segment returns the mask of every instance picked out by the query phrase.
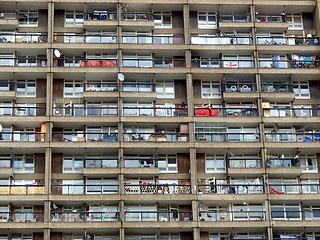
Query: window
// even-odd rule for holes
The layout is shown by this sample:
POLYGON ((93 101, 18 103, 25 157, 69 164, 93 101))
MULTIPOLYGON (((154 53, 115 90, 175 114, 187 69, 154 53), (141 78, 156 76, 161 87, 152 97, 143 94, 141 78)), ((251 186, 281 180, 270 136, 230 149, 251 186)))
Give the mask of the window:
MULTIPOLYGON (((26 67, 33 66, 37 66, 37 60, 36 56, 19 56, 18 59, 18 66, 28 66, 26 67)), ((44 65, 45 67, 45 64, 44 65)))
POLYGON ((252 56, 248 55, 224 55, 222 56, 223 64, 223 68, 253 68, 254 66, 252 56))
POLYGON ((117 167, 118 165, 118 157, 114 156, 107 156, 99 154, 88 154, 85 161, 86 165, 85 167, 88 168, 106 168, 117 167))
POLYGON ((62 236, 62 240, 83 240, 83 234, 63 234, 62 236))
POLYGON ((22 104, 16 104, 15 113, 16 116, 36 116, 36 104, 24 103, 22 104))
POLYGON ((117 107, 118 107, 116 103, 107 103, 104 102, 100 103, 89 103, 87 104, 86 115, 89 116, 117 116, 117 107))
POLYGON ((26 221, 36 222, 36 220, 33 215, 33 208, 31 207, 15 207, 14 216, 15 214, 14 221, 17 222, 28 222, 26 221))
POLYGON ((148 32, 138 31, 134 31, 136 32, 123 32, 122 41, 124 43, 130 43, 147 44, 151 44, 152 42, 152 37, 150 31, 148 32))
POLYGON ((297 205, 288 205, 284 204, 282 205, 271 205, 271 216, 272 220, 301 220, 301 218, 300 207, 297 205))
POLYGON ((129 168, 139 168, 150 167, 154 167, 154 159, 153 155, 128 155, 124 157, 124 167, 129 168))
POLYGON ((305 180, 301 180, 302 187, 302 191, 303 195, 305 193, 313 193, 311 194, 319 193, 318 189, 319 185, 319 180, 307 179, 305 180))
POLYGON ((84 16, 83 12, 79 11, 66 11, 65 14, 65 27, 83 27, 84 16))
POLYGON ((320 206, 304 206, 303 208, 304 216, 305 220, 320 220, 320 206))
POLYGON ((114 127, 87 127, 87 131, 86 138, 87 141, 95 141, 114 142, 119 140, 117 140, 117 136, 115 133, 116 128, 114 127))
POLYGON ((26 10, 28 11, 21 11, 18 13, 18 17, 19 27, 37 27, 38 25, 38 11, 30 11, 26 10))
POLYGON ((174 98, 175 96, 174 85, 174 81, 156 81, 156 90, 157 98, 174 98))
POLYGON ((277 191, 288 194, 289 193, 299 193, 298 182, 296 179, 288 180, 290 179, 283 179, 275 180, 271 179, 273 180, 269 180, 270 191, 276 190, 277 191))
POLYGON ((259 57, 259 67, 262 68, 288 68, 288 65, 286 61, 287 59, 285 55, 281 56, 282 55, 261 55, 263 56, 259 57))
POLYGON ((243 179, 231 179, 230 184, 235 186, 233 186, 229 187, 229 193, 240 194, 256 194, 263 193, 263 188, 262 184, 263 184, 262 180, 259 178, 253 179, 249 178, 245 178, 243 179))
POLYGON ((125 212, 125 220, 128 221, 157 221, 157 217, 156 210, 157 212, 156 206, 144 206, 138 205, 140 206, 127 206, 125 212))
POLYGON ((303 25, 303 21, 302 14, 287 14, 288 30, 302 30, 304 29, 303 25))
POLYGON ((244 220, 249 221, 264 220, 265 218, 265 216, 263 210, 263 206, 251 205, 243 206, 239 206, 236 205, 232 206, 234 212, 233 213, 233 221, 239 221, 244 220))
POLYGON ((36 80, 17 80, 16 95, 18 97, 35 97, 36 95, 36 80))
POLYGON ((118 219, 118 208, 114 206, 90 206, 89 209, 89 221, 93 222, 110 221, 117 221, 118 219))
POLYGON ((171 155, 168 154, 164 155, 158 155, 158 164, 159 172, 166 173, 176 173, 178 172, 177 157, 176 155, 171 155))
POLYGON ((227 140, 230 142, 252 142, 259 141, 259 136, 258 129, 256 128, 235 127, 234 127, 228 127, 227 134, 228 132, 227 140))
MULTIPOLYGON (((35 135, 36 137, 35 130, 36 129, 31 129, 27 128, 29 129, 15 129, 14 132, 13 137, 13 141, 35 141, 35 135)), ((39 136, 38 133, 37 136, 39 136)))
POLYGON ((230 240, 230 234, 228 233, 211 233, 209 239, 210 240, 230 240))
POLYGON ((11 167, 11 155, 9 154, 0 154, 0 168, 7 168, 11 167))
POLYGON ((224 172, 226 171, 226 167, 225 160, 223 155, 206 155, 205 157, 205 161, 206 173, 211 173, 224 172))
POLYGON ((63 180, 62 194, 84 194, 83 186, 84 184, 83 180, 63 180))
POLYGON ((117 36, 116 32, 106 32, 100 31, 98 32, 87 32, 86 35, 86 43, 116 43, 117 41, 117 36))
POLYGON ((252 155, 248 155, 242 154, 244 155, 233 156, 228 158, 230 168, 256 168, 261 167, 262 159, 257 156, 252 155))
POLYGON ((64 86, 64 97, 79 97, 83 95, 83 82, 81 81, 75 81, 77 80, 70 81, 66 80, 64 86))
POLYGON ((123 106, 123 115, 126 116, 153 116, 153 106, 152 102, 148 103, 144 103, 137 102, 133 103, 124 103, 123 106))
POLYGON ((217 27, 217 14, 215 13, 211 13, 205 12, 207 13, 199 12, 198 15, 198 28, 201 29, 216 29, 217 27))
POLYGON ((8 222, 9 218, 9 206, 7 205, 0 205, 0 222, 8 222))
POLYGON ((172 16, 171 12, 157 12, 155 13, 154 14, 154 27, 157 28, 172 28, 172 16))
POLYGON ((0 116, 11 116, 12 114, 12 102, 0 102, 0 116))
POLYGON ((32 154, 23 154, 19 155, 15 155, 14 160, 14 172, 17 173, 34 173, 34 155, 32 154))
POLYGON ((207 81, 201 81, 201 90, 202 98, 221 98, 221 87, 219 82, 207 81))
POLYGON ((82 155, 65 155, 63 161, 63 173, 75 173, 82 172, 83 168, 83 159, 82 155))
POLYGON ((300 167, 301 167, 303 172, 318 172, 318 169, 316 156, 301 156, 300 159, 300 167))
POLYGON ((265 237, 264 233, 238 233, 232 238, 235 240, 246 240, 244 239, 251 240, 261 240, 265 239, 265 237))
POLYGON ((294 82, 293 88, 295 95, 296 98, 299 99, 308 99, 310 98, 310 94, 308 81, 300 81, 298 82, 294 82))
POLYGON ((86 195, 87 194, 117 194, 119 190, 119 183, 117 179, 109 179, 99 178, 97 179, 87 179, 86 195))
POLYGON ((123 57, 123 63, 122 61, 123 67, 152 67, 153 65, 152 56, 146 56, 130 55, 126 55, 124 56, 123 57))
POLYGON ((12 238, 10 239, 13 240, 32 240, 32 235, 26 234, 13 234, 12 238))

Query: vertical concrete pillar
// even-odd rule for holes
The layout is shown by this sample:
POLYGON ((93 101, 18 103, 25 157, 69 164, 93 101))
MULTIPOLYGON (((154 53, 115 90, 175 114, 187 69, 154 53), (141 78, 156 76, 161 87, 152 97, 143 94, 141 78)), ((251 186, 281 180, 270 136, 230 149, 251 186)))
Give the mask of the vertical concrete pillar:
POLYGON ((187 97, 188 115, 190 117, 192 117, 194 113, 194 106, 193 89, 193 84, 192 75, 191 73, 187 73, 186 76, 186 81, 187 97))
POLYGON ((197 193, 197 171, 196 154, 196 148, 190 148, 190 173, 191 179, 192 193, 195 194, 197 193))
POLYGON ((119 233, 119 240, 125 240, 125 230, 122 226, 122 228, 120 228, 119 233))
POLYGON ((45 228, 44 231, 44 240, 50 240, 50 228, 45 228))
POLYGON ((190 44, 190 19, 189 8, 189 4, 184 4, 183 7, 183 14, 184 28, 184 32, 185 44, 190 44))
POLYGON ((45 158, 45 194, 51 194, 51 173, 52 155, 52 150, 49 146, 47 149, 46 147, 45 158))
POLYGON ((193 240, 200 240, 200 228, 193 228, 193 240))

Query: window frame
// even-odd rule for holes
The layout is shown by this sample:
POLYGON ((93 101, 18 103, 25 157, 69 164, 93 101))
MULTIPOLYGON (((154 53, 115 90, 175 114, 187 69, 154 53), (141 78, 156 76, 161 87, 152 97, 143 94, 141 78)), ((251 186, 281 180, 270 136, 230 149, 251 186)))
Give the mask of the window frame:
POLYGON ((39 17, 39 15, 38 10, 23 10, 18 12, 18 21, 19 27, 38 27, 39 17), (26 19, 26 22, 21 22, 21 14, 24 14, 23 19, 26 19), (30 18, 32 18, 36 19, 36 21, 34 25, 33 22, 30 21, 30 18), (31 13, 32 14, 37 14, 33 17, 30 17, 31 13))
POLYGON ((13 169, 14 173, 34 173, 35 169, 35 155, 33 154, 16 154, 14 157, 13 165, 13 169), (17 161, 21 161, 22 162, 22 166, 21 167, 17 167, 16 164, 17 161), (32 163, 27 163, 28 160, 32 160, 32 163), (28 166, 28 164, 30 164, 33 166, 28 166), (28 170, 29 169, 31 170, 28 170))
POLYGON ((79 80, 65 80, 64 83, 64 98, 78 98, 83 96, 83 81, 79 80), (72 91, 66 91, 66 86, 67 84, 72 85, 72 91), (82 86, 82 91, 77 91, 77 88, 81 88, 82 86), (78 85, 80 86, 77 86, 78 85))
POLYGON ((65 27, 83 27, 84 23, 84 13, 81 11, 65 11, 65 15, 64 24, 65 27), (73 16, 72 20, 67 21, 68 18, 67 17, 68 14, 73 15, 73 16), (79 17, 82 13, 82 22, 80 17, 80 22, 77 17, 79 14, 79 17))
POLYGON ((37 81, 35 80, 17 80, 16 85, 16 97, 36 97, 37 87, 37 81), (24 91, 18 90, 20 87, 17 86, 20 84, 25 86, 20 89, 24 89, 24 91), (30 91, 30 89, 34 89, 34 91, 30 91))
POLYGON ((172 28, 172 12, 155 12, 154 15, 154 28, 172 28), (169 15, 170 19, 170 24, 168 23, 164 23, 164 17, 168 17, 169 15), (156 19, 155 20, 156 16, 160 16, 160 19, 156 19))
POLYGON ((197 12, 198 28, 199 29, 217 29, 217 25, 218 19, 217 21, 218 15, 217 13, 209 12, 197 12), (215 19, 215 21, 210 21, 209 19, 210 17, 214 17, 215 19), (204 17, 207 19, 205 20, 200 20, 200 17, 204 17))
POLYGON ((298 99, 310 99, 310 90, 309 81, 299 81, 297 82, 293 82, 293 90, 295 94, 295 98, 298 99), (303 96, 307 94, 304 94, 302 93, 302 89, 301 87, 303 86, 307 86, 308 96, 303 96))
POLYGON ((210 154, 211 155, 205 154, 205 172, 208 173, 225 173, 226 171, 226 161, 224 155, 210 154), (209 169, 209 165, 208 163, 209 161, 213 161, 213 167, 210 167, 209 169), (223 161, 223 167, 219 167, 218 162, 219 161, 223 161))
POLYGON ((81 155, 77 155, 73 154, 71 155, 64 155, 63 158, 63 173, 82 173, 84 167, 83 156, 81 155), (66 161, 71 161, 72 166, 70 167, 72 168, 66 168, 66 161), (78 162, 82 162, 82 166, 77 167, 76 163, 78 162), (68 170, 69 169, 71 170, 68 170))
POLYGON ((201 81, 201 97, 204 98, 220 98, 222 97, 221 88, 221 84, 220 82, 212 81, 201 81), (204 86, 208 85, 210 90, 210 94, 209 92, 207 97, 206 95, 208 94, 204 93, 204 86), (215 92, 214 89, 220 89, 219 90, 219 92, 215 92), (215 88, 214 87, 215 85, 215 88))

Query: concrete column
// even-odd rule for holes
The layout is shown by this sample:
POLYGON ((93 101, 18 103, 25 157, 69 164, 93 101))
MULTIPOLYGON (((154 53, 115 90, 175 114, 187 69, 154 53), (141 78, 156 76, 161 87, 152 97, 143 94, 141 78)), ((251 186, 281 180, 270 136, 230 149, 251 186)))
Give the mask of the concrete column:
POLYGON ((200 228, 193 228, 193 240, 200 240, 200 228))
POLYGON ((191 66, 191 50, 187 49, 189 50, 185 50, 185 60, 186 68, 189 68, 190 70, 191 66))
POLYGON ((190 44, 190 25, 189 4, 184 4, 183 7, 183 12, 184 28, 184 32, 185 44, 190 44))
POLYGON ((192 219, 195 223, 196 222, 199 220, 199 209, 198 202, 197 200, 193 200, 192 203, 192 219))
MULTIPOLYGON (((52 115, 52 106, 53 88, 53 73, 47 73, 47 77, 46 92, 46 116, 52 115)), ((49 49, 48 52, 50 51, 51 52, 49 49)))
POLYGON ((270 225, 267 229, 268 236, 268 240, 273 240, 273 230, 271 226, 270 225))
POLYGON ((125 240, 125 231, 123 227, 121 229, 120 227, 119 234, 119 240, 125 240))
POLYGON ((51 192, 51 172, 52 154, 52 149, 48 147, 47 149, 46 147, 45 158, 45 194, 50 194, 51 192))
POLYGON ((53 2, 49 2, 48 5, 48 43, 52 43, 53 41, 54 25, 54 10, 55 6, 53 2))
POLYGON ((44 231, 44 240, 50 240, 50 228, 45 228, 44 231))
POLYGON ((120 195, 124 194, 124 175, 125 174, 121 173, 119 175, 119 193, 120 195))
POLYGON ((190 173, 191 179, 192 193, 195 194, 197 193, 197 171, 196 154, 196 148, 190 148, 190 173))
POLYGON ((124 202, 122 199, 119 203, 119 211, 120 215, 119 213, 120 219, 120 221, 123 222, 125 221, 125 216, 124 212, 125 212, 124 208, 125 208, 124 202))
POLYGON ((46 223, 50 222, 50 216, 51 206, 51 202, 49 200, 45 200, 44 203, 44 222, 46 223))
POLYGON ((317 0, 316 3, 316 5, 314 13, 314 26, 316 27, 315 32, 316 30, 316 35, 319 36, 320 34, 320 0, 317 0))
POLYGON ((190 117, 192 117, 194 114, 194 107, 193 90, 193 84, 192 75, 191 73, 187 73, 186 76, 186 81, 187 97, 188 115, 190 117))

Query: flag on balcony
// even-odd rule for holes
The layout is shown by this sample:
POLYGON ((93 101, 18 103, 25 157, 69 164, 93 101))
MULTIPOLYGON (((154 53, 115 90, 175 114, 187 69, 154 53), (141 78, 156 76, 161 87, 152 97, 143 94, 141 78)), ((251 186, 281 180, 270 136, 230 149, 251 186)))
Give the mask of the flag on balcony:
POLYGON ((278 191, 271 187, 270 188, 270 193, 273 194, 284 194, 284 192, 282 192, 278 191))

